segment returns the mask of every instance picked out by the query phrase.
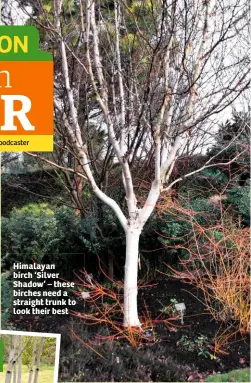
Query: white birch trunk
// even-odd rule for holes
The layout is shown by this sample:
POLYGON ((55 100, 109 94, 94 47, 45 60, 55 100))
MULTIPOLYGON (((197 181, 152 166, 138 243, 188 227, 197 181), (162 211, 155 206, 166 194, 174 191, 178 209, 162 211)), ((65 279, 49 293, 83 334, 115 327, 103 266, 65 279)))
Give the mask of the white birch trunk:
POLYGON ((138 261, 139 245, 139 241, 141 229, 130 227, 126 231, 126 258, 124 276, 124 327, 140 327, 140 322, 138 317, 137 300, 138 289, 137 285, 138 273, 138 261))
POLYGON ((42 337, 40 341, 37 353, 36 364, 35 374, 34 379, 34 383, 38 383, 38 376, 40 369, 41 358, 43 349, 44 341, 45 343, 45 338, 42 337))
POLYGON ((5 383, 11 383, 11 380, 13 375, 13 371, 15 363, 15 357, 17 349, 17 336, 13 336, 12 338, 11 336, 11 348, 9 354, 7 370, 5 378, 5 383))
POLYGON ((13 379, 12 383, 17 383, 17 366, 15 361, 13 369, 13 379))
POLYGON ((32 380, 34 369, 35 360, 36 350, 37 339, 35 337, 33 341, 32 357, 29 370, 29 374, 28 383, 31 383, 32 381, 32 380))

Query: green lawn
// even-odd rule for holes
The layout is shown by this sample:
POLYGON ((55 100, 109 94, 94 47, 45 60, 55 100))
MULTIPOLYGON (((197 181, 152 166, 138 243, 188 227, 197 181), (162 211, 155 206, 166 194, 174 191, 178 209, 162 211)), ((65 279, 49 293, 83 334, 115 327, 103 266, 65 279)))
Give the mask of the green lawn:
MULTIPOLYGON (((38 378, 38 382, 41 383, 54 383, 54 366, 44 366, 46 365, 42 366, 41 367, 38 378)), ((22 371, 22 379, 21 383, 27 383, 28 381, 28 377, 29 375, 27 366, 23 366, 22 371)), ((4 372, 0 372, 0 383, 4 383, 5 379, 5 373, 7 366, 8 365, 4 365, 4 372)))

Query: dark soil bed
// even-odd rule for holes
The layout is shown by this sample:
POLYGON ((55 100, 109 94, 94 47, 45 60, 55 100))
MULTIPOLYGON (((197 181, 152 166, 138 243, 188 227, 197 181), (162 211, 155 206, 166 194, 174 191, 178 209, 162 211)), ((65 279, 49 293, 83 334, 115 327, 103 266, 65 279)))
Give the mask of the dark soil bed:
POLYGON ((212 319, 211 315, 207 313, 205 307, 200 301, 202 298, 194 287, 180 282, 176 280, 162 281, 150 289, 143 290, 140 295, 140 303, 147 302, 147 308, 154 318, 158 315, 163 306, 170 305, 170 299, 176 298, 177 302, 184 302, 186 306, 186 312, 184 318, 184 325, 181 327, 179 320, 174 322, 179 327, 173 328, 177 331, 170 331, 167 327, 159 326, 158 331, 160 338, 168 342, 168 349, 170 353, 178 362, 190 365, 194 365, 199 372, 213 370, 222 372, 231 370, 237 367, 241 367, 240 360, 245 359, 245 364, 249 364, 249 356, 250 352, 249 345, 249 337, 244 337, 239 335, 235 336, 223 351, 228 352, 228 356, 217 355, 217 359, 210 360, 210 357, 199 357, 197 351, 193 352, 185 351, 179 341, 181 337, 185 335, 190 340, 195 341, 200 334, 208 338, 209 351, 213 343, 213 339, 216 333, 224 330, 225 326, 221 322, 217 322, 212 319))
POLYGON ((135 349, 124 340, 119 340, 98 346, 85 340, 93 340, 96 331, 101 334, 107 330, 101 327, 97 328, 84 326, 75 316, 34 318, 25 317, 21 318, 12 317, 12 322, 17 329, 23 329, 31 331, 61 333, 60 381, 164 381, 202 381, 208 374, 228 372, 230 370, 249 366, 249 336, 235 335, 223 350, 226 354, 214 354, 213 341, 216 333, 224 330, 225 325, 212 319, 201 302, 196 298, 198 294, 195 288, 175 280, 165 280, 154 283, 149 287, 139 289, 139 312, 142 313, 147 310, 153 319, 158 317, 165 306, 170 306, 170 300, 175 298, 177 302, 184 302, 186 306, 186 312, 184 318, 184 323, 182 327, 179 319, 173 321, 170 326, 158 322, 155 327, 155 342, 151 341, 142 343, 139 348, 135 349), (85 343, 85 345, 71 334, 72 328, 85 343))

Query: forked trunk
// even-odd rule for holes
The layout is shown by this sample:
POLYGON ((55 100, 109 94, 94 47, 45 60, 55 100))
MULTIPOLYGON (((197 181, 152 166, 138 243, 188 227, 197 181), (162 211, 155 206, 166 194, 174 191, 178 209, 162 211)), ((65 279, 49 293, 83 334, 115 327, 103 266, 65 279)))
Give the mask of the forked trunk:
POLYGON ((126 232, 126 258, 124 276, 124 327, 140 327, 140 322, 138 317, 137 302, 137 298, 138 290, 137 286, 138 272, 138 265, 139 243, 139 239, 141 230, 133 228, 129 228, 126 232))

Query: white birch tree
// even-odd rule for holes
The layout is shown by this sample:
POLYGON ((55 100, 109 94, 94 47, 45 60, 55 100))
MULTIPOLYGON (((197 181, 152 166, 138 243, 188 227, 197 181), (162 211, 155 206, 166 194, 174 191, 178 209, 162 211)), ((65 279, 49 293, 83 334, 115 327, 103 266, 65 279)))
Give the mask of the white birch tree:
POLYGON ((17 352, 17 348, 18 346, 17 342, 18 340, 18 336, 14 336, 12 337, 11 338, 11 344, 9 353, 7 369, 5 377, 5 383, 11 383, 11 382, 13 375, 14 368, 15 362, 15 356, 17 352))
POLYGON ((36 356, 36 365, 34 377, 33 383, 38 383, 38 380, 40 368, 41 360, 45 338, 43 337, 41 337, 37 351, 36 356))
MULTIPOLYGON (((51 158, 32 153, 29 154, 68 174, 74 173, 90 185, 95 196, 112 209, 124 230, 126 238, 126 258, 124 272, 124 327, 140 326, 137 305, 138 258, 140 234, 153 211, 161 194, 169 191, 174 183, 181 180, 172 180, 172 172, 176 162, 190 144, 202 146, 206 139, 212 140, 217 131, 215 127, 218 118, 239 96, 248 87, 248 59, 246 51, 239 49, 244 40, 248 21, 246 14, 248 2, 240 0, 196 0, 128 1, 101 2, 94 0, 79 1, 76 14, 71 17, 71 23, 65 16, 65 3, 61 0, 54 0, 53 7, 45 9, 43 1, 35 1, 39 14, 36 19, 47 35, 45 47, 52 45, 55 56, 55 152, 51 158), (126 210, 109 196, 109 169, 108 162, 119 165, 125 194, 126 210), (108 138, 101 143, 98 151, 93 149, 90 133, 90 119, 96 112, 96 132, 102 124, 108 138), (144 200, 138 198, 136 190, 140 184, 138 180, 149 166, 152 170, 151 184, 144 200), (69 152, 79 165, 78 171, 68 162, 69 152)), ((210 167, 217 162, 217 155, 207 161, 203 168, 210 167)))
POLYGON ((7 369, 5 379, 5 383, 21 383, 22 367, 22 355, 24 351, 29 344, 31 340, 32 339, 28 339, 23 346, 23 340, 22 336, 16 335, 10 336, 11 340, 10 350, 9 352, 7 369))

